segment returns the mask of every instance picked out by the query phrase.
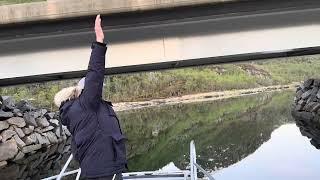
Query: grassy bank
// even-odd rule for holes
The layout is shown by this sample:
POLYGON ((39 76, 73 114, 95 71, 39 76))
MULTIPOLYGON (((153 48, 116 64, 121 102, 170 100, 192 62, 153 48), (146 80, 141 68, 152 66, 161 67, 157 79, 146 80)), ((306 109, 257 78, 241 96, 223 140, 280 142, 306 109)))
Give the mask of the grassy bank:
MULTIPOLYGON (((148 100, 158 98, 164 98, 205 92, 216 91, 251 88, 263 86, 286 84, 293 82, 302 81, 308 78, 319 78, 320 62, 319 55, 290 58, 283 58, 260 61, 232 64, 213 65, 189 68, 160 71, 110 76, 105 77, 104 98, 115 102, 148 100)), ((35 102, 32 103, 42 107, 54 108, 52 101, 55 93, 64 87, 75 85, 78 79, 73 80, 69 80, 43 83, 39 84, 32 84, 0 88, 0 95, 9 95, 13 96, 17 99, 27 99, 35 102)))

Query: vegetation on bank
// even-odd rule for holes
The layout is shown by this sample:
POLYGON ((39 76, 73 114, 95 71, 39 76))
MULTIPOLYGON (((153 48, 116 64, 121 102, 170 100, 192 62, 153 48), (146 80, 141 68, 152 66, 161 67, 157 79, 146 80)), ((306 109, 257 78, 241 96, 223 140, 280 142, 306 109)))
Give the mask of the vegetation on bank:
MULTIPOLYGON (((293 82, 302 81, 308 78, 320 78, 320 59, 319 55, 289 58, 281 58, 262 61, 258 61, 242 63, 214 65, 179 69, 140 73, 109 76, 105 77, 104 98, 113 102, 134 101, 146 100, 158 98, 164 98, 205 92, 229 90, 252 88, 262 86, 285 84, 289 84, 293 82)), ((0 94, 14 96, 17 100, 24 99, 32 101, 36 106, 47 108, 54 110, 54 106, 52 101, 55 94, 62 88, 75 85, 79 79, 24 85, 0 88, 0 94)))

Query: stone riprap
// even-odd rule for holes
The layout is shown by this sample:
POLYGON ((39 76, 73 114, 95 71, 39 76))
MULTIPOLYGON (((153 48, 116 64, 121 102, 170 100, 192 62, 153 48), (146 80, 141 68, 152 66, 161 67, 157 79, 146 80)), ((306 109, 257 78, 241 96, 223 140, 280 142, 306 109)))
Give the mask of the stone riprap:
POLYGON ((45 109, 39 109, 34 107, 26 101, 21 101, 15 104, 15 100, 11 97, 7 96, 0 96, 0 173, 0 177, 6 177, 10 179, 26 179, 40 176, 43 168, 46 170, 53 169, 54 164, 61 158, 62 154, 70 154, 70 139, 71 134, 64 125, 60 134, 59 117, 59 112, 51 112, 45 109), (28 169, 33 169, 31 174, 28 173, 28 169), (10 171, 19 171, 14 173, 10 171), (9 173, 6 176, 4 172, 9 173), (34 170, 38 168, 40 170, 34 170))
POLYGON ((294 103, 292 111, 292 115, 295 119, 296 123, 300 130, 302 135, 307 137, 311 139, 310 141, 312 145, 318 149, 320 149, 320 79, 308 79, 301 85, 297 88, 296 95, 294 99, 294 103))

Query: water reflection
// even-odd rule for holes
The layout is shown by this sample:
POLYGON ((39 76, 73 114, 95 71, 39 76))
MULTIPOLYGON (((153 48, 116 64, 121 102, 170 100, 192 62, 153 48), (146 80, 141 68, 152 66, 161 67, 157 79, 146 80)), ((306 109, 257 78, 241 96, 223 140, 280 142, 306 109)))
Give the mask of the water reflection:
MULTIPOLYGON (((293 123, 290 111, 290 106, 294 92, 286 91, 287 92, 266 93, 216 101, 156 107, 128 111, 119 113, 123 130, 129 138, 128 147, 129 165, 130 171, 157 170, 171 162, 183 170, 189 166, 189 142, 195 139, 199 163, 207 170, 216 172, 215 176, 220 179, 294 179, 302 176, 311 179, 320 179, 320 174, 316 173, 320 161, 317 161, 320 152, 313 148, 305 137, 301 136, 298 128, 293 123)), ((41 177, 45 177, 46 172, 41 172, 41 177)), ((73 169, 78 167, 73 164, 73 169)))
POLYGON ((319 157, 320 159, 320 153, 318 150, 311 146, 306 137, 301 136, 298 127, 294 124, 288 124, 282 126, 274 131, 271 136, 271 139, 265 143, 251 155, 250 155, 241 161, 227 168, 221 170, 213 175, 218 179, 229 180, 237 179, 241 180, 249 179, 270 180, 268 179, 279 180, 287 179, 294 180, 306 179, 311 180, 320 178, 319 170, 320 164, 319 157))
POLYGON ((166 106, 158 108, 131 111, 120 114, 125 131, 129 138, 129 166, 132 171, 151 170, 156 170, 173 161, 177 167, 184 169, 188 166, 189 158, 189 142, 195 139, 198 157, 198 162, 208 170, 214 170, 226 167, 239 161, 255 151, 261 144, 269 139, 272 131, 281 125, 292 121, 290 114, 289 104, 292 96, 292 92, 283 92, 281 93, 267 93, 218 101, 179 105, 173 106, 166 106))

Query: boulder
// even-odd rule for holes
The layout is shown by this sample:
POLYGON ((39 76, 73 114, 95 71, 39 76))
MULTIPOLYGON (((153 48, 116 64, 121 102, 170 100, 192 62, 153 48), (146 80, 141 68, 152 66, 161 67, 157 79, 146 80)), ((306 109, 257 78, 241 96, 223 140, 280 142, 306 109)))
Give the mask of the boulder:
POLYGON ((58 143, 58 140, 56 136, 53 132, 49 131, 49 132, 44 133, 44 137, 45 135, 51 144, 55 144, 58 143))
POLYGON ((0 169, 6 166, 7 165, 7 161, 1 161, 0 164, 0 169))
POLYGON ((60 112, 58 111, 57 110, 54 114, 53 119, 60 119, 60 112))
POLYGON ((8 130, 10 129, 6 130, 1 133, 2 139, 3 142, 7 141, 9 139, 15 135, 16 135, 16 132, 12 130, 8 130))
POLYGON ((23 159, 25 155, 26 154, 21 151, 19 151, 17 155, 14 157, 13 161, 18 161, 22 159, 22 157, 23 159))
POLYGON ((37 137, 35 133, 32 133, 32 134, 23 138, 23 142, 24 141, 26 145, 35 144, 38 142, 37 137))
POLYGON ((15 126, 14 125, 14 129, 16 133, 17 133, 20 138, 23 138, 25 135, 22 129, 15 126))
POLYGON ((47 119, 43 117, 44 118, 37 118, 36 121, 39 126, 43 128, 47 127, 51 124, 47 121, 47 119))
POLYGON ((50 143, 47 137, 41 135, 37 133, 35 133, 36 136, 39 143, 39 144, 43 145, 42 144, 50 145, 50 143))
POLYGON ((22 111, 22 112, 35 110, 36 108, 32 106, 29 102, 25 100, 22 100, 16 104, 16 107, 22 111))
POLYGON ((23 118, 19 117, 13 117, 9 119, 8 118, 7 122, 12 125, 15 125, 21 128, 22 126, 23 128, 26 124, 25 120, 23 118))
POLYGON ((2 110, 0 110, 0 121, 3 121, 8 119, 14 116, 12 112, 6 112, 2 110))
POLYGON ((42 117, 43 116, 47 113, 47 110, 45 109, 40 109, 39 111, 42 117))
POLYGON ((35 129, 35 132, 41 133, 45 133, 45 132, 53 130, 55 128, 53 126, 49 126, 47 127, 42 129, 38 127, 38 128, 35 129))
POLYGON ((67 136, 71 136, 71 134, 69 130, 68 130, 66 126, 62 126, 63 131, 66 135, 67 136))
POLYGON ((41 144, 34 144, 36 145, 31 145, 23 147, 22 152, 26 154, 27 153, 38 150, 39 149, 42 147, 41 144))
POLYGON ((60 131, 60 128, 58 127, 57 126, 54 130, 55 135, 56 135, 59 139, 62 135, 60 131))
POLYGON ((55 115, 55 113, 53 112, 49 112, 51 113, 46 113, 45 116, 47 119, 48 120, 53 119, 55 115))
POLYGON ((15 99, 14 101, 13 97, 9 96, 4 96, 2 97, 3 99, 3 103, 2 107, 3 105, 2 109, 5 111, 12 111, 15 107, 15 99))
POLYGON ((33 127, 38 127, 38 126, 35 119, 34 114, 32 112, 28 112, 24 114, 24 118, 27 124, 30 125, 35 126, 33 127))
POLYGON ((49 121, 51 125, 55 127, 59 127, 59 120, 55 119, 50 119, 49 121))
POLYGON ((29 135, 30 134, 34 131, 34 127, 32 126, 27 126, 29 127, 25 127, 22 129, 25 135, 29 135))
POLYGON ((18 149, 21 149, 27 145, 22 141, 18 135, 14 135, 14 138, 16 142, 18 147, 20 148, 18 149))
POLYGON ((0 131, 4 130, 9 128, 9 123, 8 123, 5 121, 0 121, 0 131))
POLYGON ((0 161, 4 161, 14 158, 18 152, 18 148, 16 144, 15 140, 11 139, 13 140, 10 140, 6 142, 0 144, 0 161))

